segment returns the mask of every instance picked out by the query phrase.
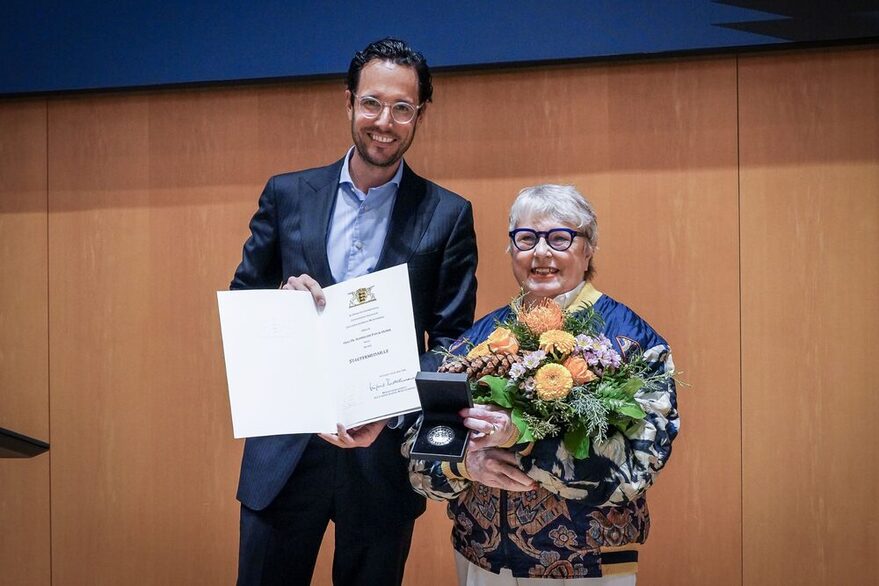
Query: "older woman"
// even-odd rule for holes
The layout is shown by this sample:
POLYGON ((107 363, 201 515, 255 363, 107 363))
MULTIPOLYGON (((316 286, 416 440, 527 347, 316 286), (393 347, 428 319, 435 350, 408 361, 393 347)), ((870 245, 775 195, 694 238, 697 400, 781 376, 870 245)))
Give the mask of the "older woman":
MULTIPOLYGON (((479 406, 461 412, 466 426, 475 432, 461 465, 411 459, 410 479, 416 491, 432 499, 447 500, 450 518, 454 521, 452 536, 460 585, 543 584, 545 579, 554 579, 553 584, 634 585, 635 545, 646 540, 650 522, 644 494, 668 459, 678 427, 674 382, 670 379, 659 388, 641 389, 635 397, 647 416, 624 432, 610 432, 606 441, 590 446, 588 459, 575 459, 558 436, 526 445, 518 442, 518 431, 505 409, 479 406)), ((640 352, 655 373, 674 371, 668 343, 628 307, 596 290, 590 283, 598 231, 595 211, 573 186, 541 185, 521 190, 511 209, 509 225, 512 272, 524 291, 526 306, 550 298, 571 311, 591 305, 604 322, 600 329, 624 358, 640 352)), ((463 337, 476 344, 486 339, 497 323, 509 317, 511 309, 505 306, 480 319, 463 337)))

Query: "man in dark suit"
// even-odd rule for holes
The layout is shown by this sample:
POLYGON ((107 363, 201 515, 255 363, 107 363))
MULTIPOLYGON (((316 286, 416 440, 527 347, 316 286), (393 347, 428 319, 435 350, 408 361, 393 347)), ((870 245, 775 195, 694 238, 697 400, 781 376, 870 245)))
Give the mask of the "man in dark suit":
MULTIPOLYGON (((311 291, 318 307, 326 303, 321 287, 403 263, 408 263, 416 328, 424 369, 432 369, 437 361, 427 349, 448 345, 471 325, 475 306, 476 247, 471 205, 466 200, 416 175, 403 161, 432 96, 431 74, 423 57, 401 41, 384 38, 356 54, 348 70, 346 98, 354 145, 343 159, 326 167, 274 176, 268 181, 250 225, 251 232, 230 288, 284 288, 311 291)), ((379 421, 350 431, 340 425, 337 434, 273 436, 246 440, 238 492, 242 507, 238 584, 309 584, 323 535, 330 519, 335 523, 334 584, 400 585, 415 520, 425 509, 424 500, 410 489, 406 462, 399 452, 408 420, 379 421)), ((303 389, 299 392, 322 392, 318 389, 303 389)))

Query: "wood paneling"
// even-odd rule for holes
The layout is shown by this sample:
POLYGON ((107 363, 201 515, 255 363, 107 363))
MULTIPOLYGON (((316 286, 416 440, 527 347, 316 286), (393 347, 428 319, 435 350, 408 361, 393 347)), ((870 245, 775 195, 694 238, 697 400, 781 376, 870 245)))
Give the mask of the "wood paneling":
POLYGON ((875 465, 879 452, 869 421, 879 408, 875 390, 873 354, 879 339, 879 143, 879 51, 875 49, 743 58, 740 65, 742 268, 743 462, 744 584, 871 584, 879 572, 879 524, 874 496, 879 477, 875 465))
MULTIPOLYGON (((0 264, 4 277, 0 283, 0 426, 44 440, 49 441, 47 212, 46 159, 46 100, 0 103, 0 253, 0 264)), ((49 454, 44 454, 32 459, 0 459, 0 584, 48 584, 50 579, 49 532, 49 454)))
POLYGON ((345 119, 328 115, 344 109, 336 87, 322 82, 296 88, 144 94, 55 100, 50 103, 50 140, 54 146, 50 168, 50 211, 52 280, 72 285, 52 300, 52 409, 58 443, 53 470, 53 532, 55 575, 61 583, 126 583, 136 576, 139 583, 219 584, 235 581, 238 507, 234 497, 242 443, 232 440, 214 292, 228 288, 261 187, 268 176, 294 166, 287 158, 308 166, 340 156, 345 147, 345 119), (337 136, 318 148, 309 138, 315 135, 337 136), (338 124, 332 133, 323 131, 324 119, 338 124))
POLYGON ((0 264, 6 277, 0 283, 0 426, 45 440, 49 435, 48 404, 48 270, 47 265, 46 100, 3 103, 0 109, 0 251, 0 264))

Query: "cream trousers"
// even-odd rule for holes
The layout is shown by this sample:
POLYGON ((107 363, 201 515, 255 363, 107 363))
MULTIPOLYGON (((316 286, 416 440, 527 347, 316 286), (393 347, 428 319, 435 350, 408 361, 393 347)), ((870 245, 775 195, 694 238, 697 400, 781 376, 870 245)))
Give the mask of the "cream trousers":
POLYGON ((509 569, 503 569, 499 575, 485 570, 473 564, 456 551, 454 552, 459 586, 636 586, 636 573, 620 574, 598 578, 551 579, 533 578, 515 578, 509 569))

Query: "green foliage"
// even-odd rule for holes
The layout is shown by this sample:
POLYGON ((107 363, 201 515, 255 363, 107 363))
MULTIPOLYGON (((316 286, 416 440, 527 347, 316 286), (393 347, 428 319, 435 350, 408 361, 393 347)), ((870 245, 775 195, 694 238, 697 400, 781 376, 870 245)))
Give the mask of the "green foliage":
POLYGON ((647 415, 643 410, 638 404, 633 402, 633 403, 621 405, 615 410, 621 415, 623 415, 632 419, 642 419, 647 415))
POLYGON ((578 425, 569 429, 565 434, 564 439, 565 446, 572 454, 574 458, 581 459, 587 458, 589 454, 589 448, 591 443, 589 434, 583 427, 578 425))
POLYGON ((515 407, 511 413, 511 419, 518 429, 520 436, 517 443, 528 443, 535 440, 531 429, 525 419, 524 411, 519 407, 515 407))
POLYGON ((591 305, 573 312, 565 312, 564 323, 563 329, 575 336, 582 334, 591 335, 595 335, 603 326, 603 320, 591 305))
POLYGON ((561 428, 556 421, 549 419, 544 419, 531 413, 522 412, 521 417, 531 435, 533 441, 537 441, 549 437, 557 436, 561 432, 561 428))
POLYGON ((479 383, 488 386, 490 391, 487 397, 487 402, 509 409, 513 408, 513 403, 508 380, 497 376, 485 376, 480 379, 479 383))
POLYGON ((576 420, 585 433, 594 437, 598 443, 605 441, 608 427, 607 418, 609 413, 614 411, 595 394, 583 387, 578 387, 572 390, 570 405, 576 416, 576 420))
POLYGON ((629 398, 633 398, 638 391, 645 386, 645 382, 642 378, 635 376, 622 383, 618 388, 618 392, 625 395, 629 398))

